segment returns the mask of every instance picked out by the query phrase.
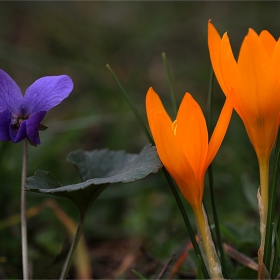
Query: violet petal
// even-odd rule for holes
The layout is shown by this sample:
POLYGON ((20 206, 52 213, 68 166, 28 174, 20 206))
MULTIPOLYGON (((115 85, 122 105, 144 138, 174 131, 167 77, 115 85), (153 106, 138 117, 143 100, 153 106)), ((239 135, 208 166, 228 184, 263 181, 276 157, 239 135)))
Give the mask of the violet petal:
POLYGON ((38 133, 39 127, 41 122, 45 116, 47 112, 45 111, 40 111, 30 116, 26 121, 26 133, 29 140, 35 145, 36 145, 40 144, 39 131, 38 133))
POLYGON ((9 129, 11 121, 11 114, 9 110, 10 109, 7 109, 1 113, 0 116, 0 141, 10 141, 11 139, 9 131, 9 129))
POLYGON ((11 123, 10 126, 10 134, 11 140, 15 143, 19 142, 26 138, 27 137, 26 132, 26 120, 22 121, 18 129, 15 129, 11 123))
POLYGON ((14 81, 7 73, 0 69, 0 112, 6 111, 7 107, 9 109, 11 113, 16 114, 16 115, 20 113, 19 110, 21 104, 23 99, 22 93, 20 89, 16 83, 14 81))
POLYGON ((43 77, 37 80, 27 89, 23 99, 23 105, 22 107, 23 111, 23 115, 29 116, 37 112, 42 111, 48 111, 52 108, 61 103, 64 99, 68 97, 73 88, 73 83, 70 77, 66 75, 59 76, 49 76, 43 77))

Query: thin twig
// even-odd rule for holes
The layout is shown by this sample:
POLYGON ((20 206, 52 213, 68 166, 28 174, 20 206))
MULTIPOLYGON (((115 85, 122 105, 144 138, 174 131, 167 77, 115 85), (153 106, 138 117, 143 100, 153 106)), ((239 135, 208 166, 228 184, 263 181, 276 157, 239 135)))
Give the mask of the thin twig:
POLYGON ((253 260, 242 253, 236 250, 236 249, 229 245, 225 243, 223 243, 223 245, 228 256, 247 267, 251 268, 253 270, 258 271, 258 269, 259 265, 253 260))
POLYGON ((167 269, 169 265, 172 261, 174 257, 174 255, 172 255, 172 257, 168 259, 168 260, 162 269, 160 273, 157 278, 157 280, 163 279, 162 278, 167 269))
MULTIPOLYGON (((165 266, 162 262, 155 257, 149 252, 147 250, 143 245, 142 247, 141 245, 140 250, 144 257, 145 257, 149 260, 153 262, 157 265, 163 267, 165 266)), ((176 274, 184 279, 194 279, 196 275, 192 273, 185 273, 181 271, 177 271, 176 274)), ((172 257, 174 257, 173 255, 172 257)), ((169 277, 168 279, 170 279, 169 277)))

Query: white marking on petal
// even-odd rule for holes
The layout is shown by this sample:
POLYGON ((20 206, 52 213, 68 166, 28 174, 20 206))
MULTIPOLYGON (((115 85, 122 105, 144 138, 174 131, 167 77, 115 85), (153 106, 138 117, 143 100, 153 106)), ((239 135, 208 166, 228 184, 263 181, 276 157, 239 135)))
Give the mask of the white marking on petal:
POLYGON ((175 120, 172 124, 172 129, 175 136, 176 136, 177 126, 177 120, 175 120))

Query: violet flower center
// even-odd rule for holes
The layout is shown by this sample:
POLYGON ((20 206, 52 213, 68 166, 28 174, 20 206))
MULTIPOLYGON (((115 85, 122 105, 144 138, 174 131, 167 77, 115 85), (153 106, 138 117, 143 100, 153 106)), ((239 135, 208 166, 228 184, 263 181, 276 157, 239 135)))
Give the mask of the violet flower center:
POLYGON ((22 122, 28 118, 18 117, 20 118, 16 118, 12 119, 12 125, 17 128, 19 128, 22 122))

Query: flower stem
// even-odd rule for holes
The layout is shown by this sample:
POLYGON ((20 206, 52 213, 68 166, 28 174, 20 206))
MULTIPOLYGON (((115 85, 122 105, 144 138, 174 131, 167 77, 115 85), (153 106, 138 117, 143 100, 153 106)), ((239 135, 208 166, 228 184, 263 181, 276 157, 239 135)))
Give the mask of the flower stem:
POLYGON ((215 250, 214 244, 211 235, 210 230, 205 212, 204 213, 203 205, 202 205, 194 209, 193 208, 197 223, 197 224, 205 254, 206 260, 207 260, 210 277, 213 279, 223 279, 221 268, 217 254, 215 250))
MULTIPOLYGON (((260 224, 261 242, 260 247, 258 251, 258 262, 259 266, 258 273, 258 279, 267 279, 266 277, 270 278, 269 273, 270 266, 269 261, 264 263, 264 252, 266 239, 268 243, 267 246, 271 247, 271 240, 267 240, 266 238, 267 224, 267 219, 269 203, 269 156, 262 156, 258 155, 258 159, 260 176, 260 194, 258 191, 258 202, 260 218, 260 224)), ((266 262, 267 260, 267 254, 266 256, 266 262)))
POLYGON ((184 221, 190 237, 194 250, 197 256, 201 259, 202 271, 204 275, 204 276, 207 280, 209 277, 209 275, 205 264, 199 247, 196 241, 194 233, 192 229, 191 224, 189 220, 188 216, 181 200, 177 190, 172 180, 170 175, 165 168, 164 166, 163 169, 165 176, 172 191, 180 211, 184 221))
POLYGON ((73 260, 77 246, 83 231, 83 229, 85 218, 86 215, 84 214, 79 213, 79 219, 75 236, 72 242, 72 244, 62 269, 59 279, 65 279, 67 275, 73 260))
POLYGON ((269 199, 269 158, 259 159, 260 180, 260 188, 261 194, 264 210, 264 215, 263 220, 265 224, 266 225, 268 209, 269 199))
POLYGON ((22 247, 22 257, 23 275, 23 279, 29 279, 28 270, 28 255, 27 236, 26 215, 26 194, 24 186, 26 181, 27 173, 27 168, 28 148, 28 142, 26 138, 23 142, 23 151, 22 172, 21 193, 21 227, 22 247))

